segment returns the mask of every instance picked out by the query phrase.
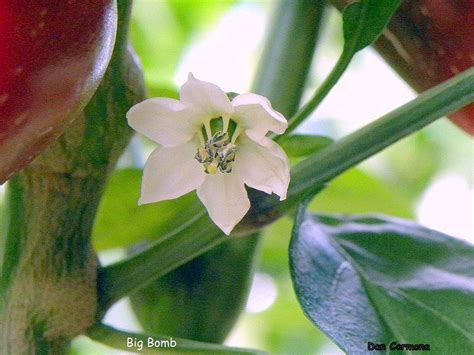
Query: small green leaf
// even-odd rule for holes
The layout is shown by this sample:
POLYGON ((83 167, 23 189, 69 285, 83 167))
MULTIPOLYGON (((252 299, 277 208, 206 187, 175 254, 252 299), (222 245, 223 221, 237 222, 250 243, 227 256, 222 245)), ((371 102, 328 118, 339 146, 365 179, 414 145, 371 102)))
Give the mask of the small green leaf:
POLYGON ((354 53, 368 46, 378 38, 399 6, 401 0, 362 0, 362 1, 354 3, 346 7, 343 12, 343 29, 345 45, 344 46, 344 51, 348 51, 354 53))
POLYGON ((367 353, 368 342, 387 344, 388 350, 391 343, 429 344, 432 354, 474 354, 474 247, 456 239, 405 220, 376 216, 333 217, 310 215, 301 207, 297 217, 290 247, 290 262, 293 282, 299 300, 307 316, 345 351, 349 353, 367 353))
POLYGON ((311 135, 296 134, 289 136, 284 136, 278 142, 290 158, 299 158, 307 156, 320 150, 330 145, 333 141, 331 138, 323 136, 311 135))
POLYGON ((116 171, 109 182, 100 205, 93 232, 93 242, 97 250, 101 251, 112 248, 127 247, 144 240, 156 240, 159 236, 164 236, 169 232, 181 227, 194 218, 195 211, 202 211, 201 205, 194 193, 188 194, 178 199, 151 204, 138 206, 142 174, 142 170, 129 168, 116 171))

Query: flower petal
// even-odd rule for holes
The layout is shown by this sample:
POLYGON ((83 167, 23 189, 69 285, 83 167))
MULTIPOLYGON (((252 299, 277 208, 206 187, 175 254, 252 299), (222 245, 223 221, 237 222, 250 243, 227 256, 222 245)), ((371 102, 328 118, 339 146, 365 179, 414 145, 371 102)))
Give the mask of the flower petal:
POLYGON ((269 194, 274 193, 280 196, 280 200, 285 200, 290 179, 288 158, 282 148, 271 139, 264 137, 258 143, 249 138, 245 133, 239 139, 238 150, 235 162, 234 167, 247 185, 254 188, 265 192, 269 194))
POLYGON ((197 143, 193 141, 174 147, 161 147, 152 152, 146 163, 143 176, 141 197, 138 204, 152 203, 163 200, 173 199, 183 195, 197 188, 204 182, 206 175, 201 165, 194 158, 197 147, 197 143))
POLYGON ((191 123, 193 119, 193 113, 177 100, 166 98, 152 98, 144 101, 133 106, 127 113, 128 124, 135 130, 158 143, 166 147, 176 146, 184 143, 190 140, 196 132, 191 123))
POLYGON ((207 209, 210 217, 216 225, 228 235, 239 221, 245 216, 250 207, 250 202, 248 198, 244 183, 239 175, 234 172, 230 173, 218 173, 214 175, 208 175, 204 183, 198 188, 197 192, 198 196, 207 209))
POLYGON ((247 131, 258 141, 270 131, 280 134, 284 133, 288 125, 287 121, 283 115, 273 109, 270 102, 263 96, 251 93, 246 93, 237 96, 233 99, 232 104, 234 111, 233 117, 237 122, 242 124, 247 131))
POLYGON ((180 94, 181 102, 193 109, 200 120, 221 117, 231 117, 233 110, 230 101, 224 91, 214 84, 196 79, 190 72, 187 82, 181 87, 180 94))

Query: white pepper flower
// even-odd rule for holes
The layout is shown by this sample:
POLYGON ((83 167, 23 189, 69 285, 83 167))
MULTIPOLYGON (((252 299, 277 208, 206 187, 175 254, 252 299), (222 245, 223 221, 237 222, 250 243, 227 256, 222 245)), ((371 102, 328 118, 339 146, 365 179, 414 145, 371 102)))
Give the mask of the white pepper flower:
POLYGON ((250 204, 245 185, 265 192, 278 194, 281 200, 285 200, 289 181, 289 164, 287 156, 280 146, 266 136, 269 131, 280 134, 287 129, 287 121, 283 116, 272 108, 270 103, 265 97, 250 93, 240 94, 230 101, 226 94, 216 85, 196 79, 190 73, 187 81, 180 89, 180 101, 168 98, 151 98, 132 107, 127 114, 128 122, 135 130, 156 142, 160 145, 149 157, 145 166, 139 204, 149 203, 176 198, 197 189, 198 197, 206 207, 210 217, 220 229, 229 234, 250 208, 250 204))

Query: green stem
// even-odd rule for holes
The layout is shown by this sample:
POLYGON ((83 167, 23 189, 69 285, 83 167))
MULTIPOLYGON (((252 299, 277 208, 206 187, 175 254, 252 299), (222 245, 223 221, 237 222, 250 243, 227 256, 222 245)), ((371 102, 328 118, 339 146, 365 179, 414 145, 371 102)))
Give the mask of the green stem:
POLYGON ((99 323, 90 329, 87 334, 91 339, 111 347, 127 351, 135 351, 141 354, 152 354, 175 353, 183 354, 194 353, 219 354, 256 354, 266 354, 262 351, 239 348, 229 347, 216 344, 206 343, 160 335, 149 335, 133 333, 119 330, 107 325, 99 323), (147 346, 155 344, 159 346, 147 346))
MULTIPOLYGON (((359 18, 357 22, 357 26, 347 39, 346 37, 346 33, 344 33, 345 41, 342 53, 335 66, 328 76, 317 90, 311 99, 289 120, 286 134, 290 133, 300 125, 322 102, 342 76, 357 52, 362 49, 360 46, 360 38, 364 31, 364 29, 367 25, 367 18, 370 4, 369 2, 365 2, 362 7, 359 18)), ((285 136, 273 137, 277 140, 280 139, 285 136)))
POLYGON ((261 239, 255 234, 240 238, 226 238, 224 242, 216 247, 155 281, 148 286, 130 295, 131 306, 137 318, 146 332, 154 334, 167 334, 202 342, 223 343, 234 326, 241 312, 245 306, 252 281, 261 239))
POLYGON ((318 184, 327 182, 353 166, 381 151, 395 142, 417 131, 441 117, 456 111, 474 101, 474 68, 472 68, 420 95, 415 99, 351 134, 298 164, 292 171, 292 180, 289 193, 293 195, 298 195, 318 184))
MULTIPOLYGON (((300 125, 321 103, 344 73, 353 58, 353 53, 343 51, 343 52, 335 66, 329 75, 317 90, 313 97, 288 121, 288 127, 285 133, 290 133, 300 125)), ((279 140, 282 136, 278 136, 275 140, 279 140)))
MULTIPOLYGON (((252 208, 238 227, 235 234, 249 234, 284 215, 308 194, 313 194, 324 187, 326 183, 348 169, 392 144, 447 114, 453 112, 474 101, 474 68, 473 68, 421 95, 410 102, 340 140, 298 164, 292 170, 292 176, 287 199, 283 202, 272 196, 252 190, 252 194, 258 194, 258 198, 252 198, 252 208)), ((164 240, 151 245, 147 250, 119 263, 103 268, 100 273, 102 301, 100 305, 103 314, 110 305, 136 288, 147 284, 225 240, 225 236, 213 225, 203 213, 182 230, 172 233, 164 240)))
POLYGON ((204 209, 196 217, 181 229, 175 231, 167 236, 152 244, 145 250, 125 260, 103 268, 99 272, 99 297, 100 314, 105 314, 109 307, 126 295, 137 289, 144 287, 148 284, 189 261, 228 239, 215 225, 211 224, 204 209), (189 240, 194 240, 190 244, 189 240))
POLYGON ((263 95, 269 99, 277 110, 287 117, 293 115, 298 109, 314 54, 319 35, 326 3, 322 0, 305 1, 297 0, 281 0, 278 4, 272 23, 268 38, 260 61, 252 91, 263 95))

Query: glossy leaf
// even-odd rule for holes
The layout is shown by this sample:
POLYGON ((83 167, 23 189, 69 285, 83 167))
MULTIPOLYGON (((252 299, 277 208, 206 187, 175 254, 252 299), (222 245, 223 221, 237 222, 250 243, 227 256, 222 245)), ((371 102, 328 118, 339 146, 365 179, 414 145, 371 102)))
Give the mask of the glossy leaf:
POLYGON ((293 282, 299 300, 307 316, 343 349, 349 353, 365 353, 368 349, 368 342, 387 344, 387 350, 391 343, 429 344, 432 354, 465 354, 474 352, 474 247, 444 234, 428 229, 409 221, 378 216, 360 216, 334 217, 311 215, 301 208, 297 217, 290 247, 290 260, 293 282))
MULTIPOLYGON (((327 187, 316 196, 308 205, 308 210, 312 213, 350 213, 357 214, 374 212, 393 215, 403 218, 410 218, 414 216, 412 202, 392 187, 385 181, 356 168, 344 173, 330 182, 327 187)), ((288 256, 286 251, 288 236, 290 236, 293 225, 293 219, 289 216, 269 226, 264 233, 264 239, 273 238, 271 243, 265 242, 262 260, 260 267, 268 271, 278 271, 286 276, 287 270, 286 266, 288 256)))
POLYGON ((400 0, 362 0, 362 1, 354 3, 346 7, 343 13, 343 31, 345 44, 344 51, 349 51, 354 53, 368 46, 372 43, 379 37, 400 4, 400 0))

